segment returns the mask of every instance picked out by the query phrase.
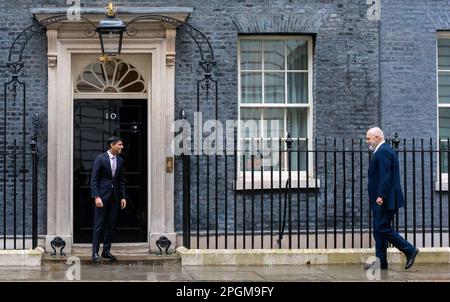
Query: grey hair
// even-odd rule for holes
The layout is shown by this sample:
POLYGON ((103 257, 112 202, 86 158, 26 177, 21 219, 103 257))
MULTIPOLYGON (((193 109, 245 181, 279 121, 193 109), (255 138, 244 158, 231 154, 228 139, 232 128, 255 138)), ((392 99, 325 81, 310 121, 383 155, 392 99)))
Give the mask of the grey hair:
POLYGON ((382 130, 378 127, 373 127, 368 130, 368 134, 379 136, 380 138, 384 139, 384 134, 382 130))

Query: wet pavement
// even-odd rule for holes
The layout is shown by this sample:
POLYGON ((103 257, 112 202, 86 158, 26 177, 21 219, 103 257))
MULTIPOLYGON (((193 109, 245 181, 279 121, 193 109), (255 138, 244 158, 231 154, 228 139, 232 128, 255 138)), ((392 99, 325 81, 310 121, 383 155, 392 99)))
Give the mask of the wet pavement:
POLYGON ((257 281, 261 282, 272 281, 306 281, 317 282, 362 281, 450 281, 450 264, 417 264, 405 272, 402 265, 391 264, 388 271, 375 272, 371 274, 364 270, 361 265, 348 264, 344 265, 259 266, 192 266, 170 265, 159 266, 122 264, 118 265, 110 264, 93 265, 89 264, 81 264, 79 272, 75 267, 60 263, 58 264, 45 264, 40 267, 14 267, 0 266, 0 281, 66 281, 74 279, 84 281, 212 281, 257 281))

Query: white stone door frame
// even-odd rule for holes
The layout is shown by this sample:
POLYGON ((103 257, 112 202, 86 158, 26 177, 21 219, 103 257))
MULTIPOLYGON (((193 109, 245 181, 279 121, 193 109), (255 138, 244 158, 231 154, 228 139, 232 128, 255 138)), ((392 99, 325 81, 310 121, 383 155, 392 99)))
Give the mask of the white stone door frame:
MULTIPOLYGON (((72 100, 72 116, 71 121, 73 132, 74 128, 74 114, 73 110, 75 101, 86 99, 92 100, 107 99, 109 100, 118 99, 139 100, 139 102, 145 102, 147 115, 147 130, 146 142, 148 147, 146 156, 147 166, 147 181, 146 185, 147 189, 147 198, 144 202, 148 203, 146 214, 147 218, 146 225, 146 231, 148 235, 150 229, 151 191, 151 184, 150 173, 151 165, 148 160, 153 157, 149 142, 151 141, 151 117, 152 89, 151 85, 152 81, 151 76, 154 72, 152 72, 152 58, 154 53, 156 56, 159 51, 157 49, 160 41, 149 42, 145 45, 149 48, 139 53, 133 52, 122 52, 120 59, 133 66, 139 74, 144 79, 144 83, 147 93, 74 93, 75 89, 76 81, 79 77, 91 63, 98 62, 99 55, 88 48, 84 49, 80 53, 80 48, 69 48, 71 59, 71 78, 72 100)), ((74 204, 78 201, 73 199, 72 200, 70 212, 72 225, 71 228, 72 237, 76 231, 73 229, 75 217, 74 204)), ((71 163, 71 174, 73 177, 73 167, 74 161, 73 152, 74 150, 72 142, 71 163)), ((149 235, 144 242, 139 242, 140 247, 149 242, 149 235)), ((74 194, 73 181, 72 177, 71 184, 72 199, 73 198, 74 194)), ((123 243, 127 245, 133 245, 133 243, 123 243)), ((49 242, 53 240, 47 236, 49 242)), ((71 137, 73 143, 73 133, 71 137)), ((82 246, 86 246, 85 242, 82 246)))
MULTIPOLYGON (((73 148, 73 91, 74 79, 72 75, 72 54, 100 54, 98 38, 86 38, 81 22, 73 22, 54 26, 47 28, 48 50, 48 126, 47 193, 47 230, 45 245, 47 251, 52 251, 50 243, 57 235, 67 243, 64 251, 70 252, 73 242, 73 164, 72 160, 73 148)), ((148 161, 148 194, 150 203, 148 207, 148 240, 150 252, 158 251, 156 240, 161 236, 167 236, 172 242, 171 250, 175 249, 176 235, 174 228, 174 173, 166 173, 166 157, 172 157, 171 145, 173 136, 171 126, 174 119, 175 79, 175 47, 176 29, 171 26, 163 26, 158 22, 150 22, 143 25, 138 25, 139 36, 123 40, 122 54, 151 54, 151 79, 147 86, 149 92, 148 99, 149 134, 148 141, 149 156, 148 161)), ((38 20, 50 16, 46 14, 35 14, 38 20)))

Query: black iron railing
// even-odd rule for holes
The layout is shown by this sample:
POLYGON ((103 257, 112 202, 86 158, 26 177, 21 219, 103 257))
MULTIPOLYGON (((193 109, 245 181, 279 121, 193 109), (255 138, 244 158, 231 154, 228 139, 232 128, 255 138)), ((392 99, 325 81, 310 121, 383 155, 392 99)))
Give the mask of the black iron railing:
MULTIPOLYGON (((183 176, 183 241, 185 246, 191 248, 334 248, 361 248, 373 246, 372 231, 372 214, 369 207, 367 191, 367 175, 371 154, 363 139, 293 139, 289 137, 271 140, 269 151, 256 139, 245 145, 242 140, 239 149, 235 138, 234 149, 223 154, 206 155, 194 154, 194 150, 186 150, 181 157, 183 176), (272 151, 277 144, 279 151, 272 151)), ((430 139, 399 140, 397 136, 387 143, 391 144, 398 155, 405 202, 405 207, 399 210, 394 220, 394 225, 403 236, 418 246, 440 247, 449 246, 449 202, 447 170, 450 159, 450 140, 434 141, 430 139)))
POLYGON ((21 249, 36 248, 38 240, 38 175, 39 155, 37 145, 37 134, 39 122, 37 114, 34 120, 34 133, 29 144, 30 150, 24 144, 19 145, 15 139, 10 145, 6 140, 4 147, 0 151, 0 177, 1 181, 0 196, 0 237, 2 241, 0 244, 0 249, 21 249))

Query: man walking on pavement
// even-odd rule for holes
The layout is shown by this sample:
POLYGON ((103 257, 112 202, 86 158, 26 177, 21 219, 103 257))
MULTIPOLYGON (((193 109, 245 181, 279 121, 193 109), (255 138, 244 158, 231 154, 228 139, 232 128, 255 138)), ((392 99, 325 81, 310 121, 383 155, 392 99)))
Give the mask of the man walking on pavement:
MULTIPOLYGON (((368 130, 366 137, 366 142, 373 153, 369 166, 368 179, 368 188, 370 208, 373 212, 373 234, 376 244, 376 256, 379 260, 381 269, 388 269, 387 254, 388 242, 404 253, 406 257, 406 262, 405 269, 409 269, 414 263, 420 250, 401 237, 399 233, 392 228, 392 221, 399 208, 404 206, 403 194, 401 189, 399 163, 397 155, 391 147, 385 142, 383 132, 379 127, 375 127, 368 130)), ((373 262, 364 266, 365 269, 371 269, 377 262, 373 262)))

